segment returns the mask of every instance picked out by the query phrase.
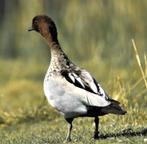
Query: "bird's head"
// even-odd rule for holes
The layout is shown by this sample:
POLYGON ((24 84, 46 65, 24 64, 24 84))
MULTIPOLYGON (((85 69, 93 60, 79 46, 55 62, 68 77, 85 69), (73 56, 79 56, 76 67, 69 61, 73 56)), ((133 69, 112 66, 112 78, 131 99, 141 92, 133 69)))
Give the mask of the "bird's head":
POLYGON ((27 30, 29 31, 33 31, 33 30, 40 33, 43 37, 47 39, 51 39, 53 41, 57 41, 57 30, 55 24, 51 18, 45 15, 38 15, 34 17, 32 21, 32 27, 27 30))

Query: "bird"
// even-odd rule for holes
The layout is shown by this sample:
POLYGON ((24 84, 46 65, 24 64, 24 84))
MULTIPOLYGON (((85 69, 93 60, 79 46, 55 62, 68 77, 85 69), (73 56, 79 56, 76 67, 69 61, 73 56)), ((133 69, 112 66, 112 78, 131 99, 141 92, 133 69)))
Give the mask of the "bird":
POLYGON ((123 115, 127 113, 127 112, 120 103, 120 102, 111 98, 96 80, 86 69, 81 68, 71 61, 62 48, 58 40, 58 34, 57 29, 55 23, 50 16, 44 15, 39 15, 35 16, 32 20, 32 26, 27 31, 35 31, 41 34, 41 35, 46 41, 50 50, 51 55, 50 62, 47 72, 46 72, 43 84, 44 93, 50 105, 62 114, 67 123, 68 126, 66 138, 66 141, 71 141, 71 132, 73 127, 72 123, 75 118, 82 117, 90 117, 94 118, 95 127, 94 130, 94 136, 93 134, 94 139, 99 138, 99 116, 103 116, 109 113, 119 115, 123 115))

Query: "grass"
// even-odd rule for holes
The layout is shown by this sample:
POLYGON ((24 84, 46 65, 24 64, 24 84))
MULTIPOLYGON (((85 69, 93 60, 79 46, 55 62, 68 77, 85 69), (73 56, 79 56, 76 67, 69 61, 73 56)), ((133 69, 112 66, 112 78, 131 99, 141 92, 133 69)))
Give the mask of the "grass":
MULTIPOLYGON (((0 60, 0 67, 7 65, 7 67, 3 67, 2 71, 0 73, 1 77, 0 88, 0 143, 3 144, 52 144, 52 143, 57 144, 63 143, 66 135, 67 126, 62 116, 57 113, 54 109, 49 106, 43 94, 42 88, 43 74, 46 68, 46 66, 41 62, 37 62, 33 61, 31 62, 22 60, 0 60)), ((71 143, 75 144, 92 143, 98 143, 102 144, 109 143, 127 143, 131 144, 136 143, 146 143, 147 137, 147 113, 146 104, 147 100, 146 95, 146 89, 144 86, 144 82, 139 72, 138 77, 132 78, 129 76, 122 70, 125 73, 119 74, 115 77, 110 78, 106 73, 100 74, 98 75, 105 75, 109 83, 103 82, 104 86, 108 89, 109 93, 113 95, 113 98, 117 99, 122 102, 125 106, 128 112, 125 116, 119 116, 111 115, 105 116, 100 118, 100 125, 101 139, 97 140, 92 139, 93 131, 93 118, 78 118, 74 120, 73 127, 72 137, 73 141, 71 143), (128 76, 130 78, 128 81, 128 76)), ((93 69, 93 66, 89 64, 91 62, 87 62, 88 69, 93 69)), ((118 73, 118 69, 114 69, 110 74, 118 73)), ((85 66, 85 63, 79 63, 80 65, 85 66)), ((102 72, 106 72, 105 67, 102 70, 102 72)), ((136 64, 136 69, 138 69, 138 66, 136 64)))
MULTIPOLYGON (((12 143, 21 144, 19 143, 26 144, 38 144, 47 143, 51 144, 52 143, 56 144, 63 143, 65 138, 66 132, 66 125, 62 118, 56 115, 55 119, 50 119, 44 118, 43 120, 39 120, 33 119, 19 123, 5 126, 1 128, 0 136, 1 140, 1 143, 7 144, 12 143)), ((143 143, 146 138, 147 137, 142 135, 140 131, 144 130, 144 126, 138 125, 137 125, 133 122, 131 123, 131 121, 136 118, 134 117, 129 117, 130 123, 130 124, 126 124, 125 118, 117 117, 109 116, 108 118, 107 116, 107 121, 104 121, 102 117, 100 127, 101 132, 109 138, 105 139, 105 137, 101 139, 96 141, 92 139, 93 128, 92 123, 92 119, 88 118, 83 119, 79 118, 74 121, 74 127, 72 136, 73 140, 72 144, 73 143, 103 143, 139 143, 137 144, 143 143), (128 135, 132 132, 139 132, 140 133, 135 136, 128 135), (114 135, 119 135, 119 131, 121 133, 122 131, 122 135, 114 137, 116 136, 114 135)), ((54 112, 50 114, 54 115, 54 112)))

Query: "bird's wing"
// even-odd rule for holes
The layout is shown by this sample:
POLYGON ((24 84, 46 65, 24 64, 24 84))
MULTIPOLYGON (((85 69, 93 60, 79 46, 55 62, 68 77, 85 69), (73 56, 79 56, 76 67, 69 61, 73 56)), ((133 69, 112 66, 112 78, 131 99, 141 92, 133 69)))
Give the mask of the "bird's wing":
POLYGON ((92 93, 97 95, 107 100, 109 99, 109 98, 105 92, 102 88, 90 74, 90 73, 83 69, 84 70, 79 70, 69 71, 65 70, 61 72, 62 76, 64 76, 65 79, 69 82, 75 85, 75 86, 85 90, 92 93))

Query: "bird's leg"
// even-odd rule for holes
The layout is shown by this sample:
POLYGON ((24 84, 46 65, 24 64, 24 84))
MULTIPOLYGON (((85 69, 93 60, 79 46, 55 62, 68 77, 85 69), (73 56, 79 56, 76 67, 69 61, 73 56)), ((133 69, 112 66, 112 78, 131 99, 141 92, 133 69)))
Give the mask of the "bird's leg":
POLYGON ((94 139, 98 139, 99 137, 99 130, 98 132, 99 124, 99 118, 97 117, 95 117, 94 121, 95 125, 94 138, 94 139))
POLYGON ((68 118, 64 119, 68 122, 68 130, 67 134, 66 139, 67 142, 71 141, 71 137, 72 125, 73 118, 68 118))

